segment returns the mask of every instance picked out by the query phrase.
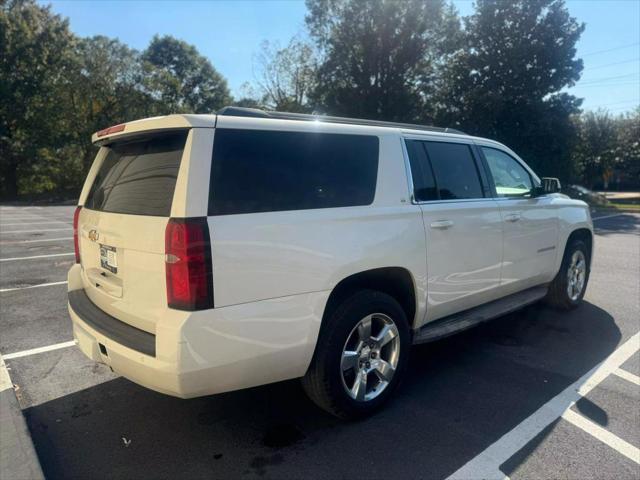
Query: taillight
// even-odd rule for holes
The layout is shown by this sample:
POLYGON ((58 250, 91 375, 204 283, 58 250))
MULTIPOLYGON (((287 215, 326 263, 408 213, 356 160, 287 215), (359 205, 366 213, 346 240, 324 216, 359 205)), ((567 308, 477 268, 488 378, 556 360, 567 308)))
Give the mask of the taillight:
POLYGON ((75 256, 75 262, 80 264, 81 258, 80 260, 79 242, 78 231, 79 221, 79 217, 82 207, 78 205, 74 212, 73 221, 73 236, 75 256))
POLYGON ((209 308, 213 308, 213 285, 210 236, 206 217, 180 219, 176 218, 169 219, 165 233, 165 252, 167 296, 168 306, 172 308, 184 310, 197 310, 209 308))

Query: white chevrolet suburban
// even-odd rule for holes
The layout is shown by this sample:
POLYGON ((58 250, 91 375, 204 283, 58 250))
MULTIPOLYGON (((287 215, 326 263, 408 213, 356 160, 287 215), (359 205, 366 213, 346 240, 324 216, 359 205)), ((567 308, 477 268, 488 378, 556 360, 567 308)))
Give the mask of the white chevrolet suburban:
POLYGON ((370 415, 390 397, 401 378, 413 344, 436 340, 543 299, 563 310, 580 304, 588 281, 593 243, 592 223, 587 205, 558 193, 557 179, 540 179, 512 150, 499 143, 453 130, 383 122, 281 113, 228 107, 213 115, 175 115, 147 119, 111 127, 94 134, 93 140, 100 148, 86 179, 74 217, 75 264, 68 273, 69 311, 77 344, 87 356, 142 386, 186 399, 301 377, 304 389, 317 405, 342 418, 370 415))

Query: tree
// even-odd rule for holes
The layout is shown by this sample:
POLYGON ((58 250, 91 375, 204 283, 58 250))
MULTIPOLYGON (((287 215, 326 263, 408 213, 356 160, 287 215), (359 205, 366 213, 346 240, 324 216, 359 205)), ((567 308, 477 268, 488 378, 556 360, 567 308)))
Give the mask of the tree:
POLYGON ((95 155, 95 149, 90 142, 92 133, 108 126, 154 115, 157 109, 154 99, 140 89, 142 74, 140 54, 117 40, 101 36, 80 39, 77 44, 73 83, 74 87, 70 92, 74 123, 73 130, 77 134, 76 143, 82 149, 82 163, 84 171, 88 170, 95 155))
POLYGON ((144 85, 153 98, 158 100, 160 113, 213 113, 221 107, 230 103, 231 99, 226 80, 215 70, 208 59, 199 54, 195 47, 170 36, 161 37, 156 35, 142 55, 144 74, 144 85))
POLYGON ((616 162, 617 127, 615 119, 607 112, 603 110, 595 112, 589 112, 582 116, 577 118, 579 140, 573 153, 575 162, 582 182, 592 188, 601 181, 605 186, 616 162))
POLYGON ((637 189, 640 185, 640 107, 636 107, 634 111, 622 116, 618 120, 618 127, 616 147, 616 154, 618 158, 618 164, 621 170, 623 170, 629 179, 629 185, 637 189))
POLYGON ((446 53, 453 49, 460 35, 459 22, 455 10, 445 7, 443 0, 408 0, 404 1, 388 0, 306 0, 309 11, 306 20, 310 33, 321 53, 321 62, 318 69, 317 82, 311 97, 316 108, 332 114, 386 120, 413 121, 426 117, 425 112, 433 92, 433 79, 436 67, 446 53))
POLYGON ((39 5, 32 0, 11 0, 0 4, 0 170, 2 195, 13 199, 19 194, 19 178, 32 171, 41 157, 43 150, 63 146, 70 133, 66 129, 66 108, 67 74, 72 66, 75 39, 69 30, 67 21, 51 13, 50 7, 39 5))
POLYGON ((578 111, 581 100, 560 90, 573 84, 579 79, 583 62, 575 57, 575 45, 585 27, 570 16, 562 0, 517 0, 506 2, 499 0, 478 0, 475 13, 465 20, 463 47, 453 55, 443 75, 439 91, 437 120, 442 124, 459 127, 469 133, 495 138, 511 146, 530 162, 539 173, 569 179, 572 174, 570 155, 576 133, 570 117, 578 111))
POLYGON ((294 37, 285 48, 280 48, 276 45, 266 41, 262 43, 260 53, 257 58, 260 75, 258 82, 263 98, 263 103, 269 107, 279 111, 306 112, 310 110, 308 106, 308 95, 313 87, 316 73, 316 65, 315 54, 311 46, 294 37))

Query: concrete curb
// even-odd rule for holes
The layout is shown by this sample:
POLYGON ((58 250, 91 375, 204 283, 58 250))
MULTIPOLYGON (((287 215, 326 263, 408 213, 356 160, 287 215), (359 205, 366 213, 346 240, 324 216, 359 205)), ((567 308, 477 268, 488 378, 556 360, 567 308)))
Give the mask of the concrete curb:
POLYGON ((0 478, 16 480, 36 480, 45 479, 25 420, 20 407, 7 369, 3 359, 0 354, 0 478))

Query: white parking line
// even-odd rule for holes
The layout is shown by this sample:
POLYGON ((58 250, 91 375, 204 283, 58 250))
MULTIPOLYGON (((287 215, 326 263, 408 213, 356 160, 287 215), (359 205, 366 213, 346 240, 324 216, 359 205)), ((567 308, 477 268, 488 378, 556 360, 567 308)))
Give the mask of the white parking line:
POLYGON ((9 226, 13 226, 36 225, 55 224, 59 223, 63 223, 72 224, 71 220, 65 221, 57 220, 57 221, 35 222, 28 222, 6 223, 0 223, 0 227, 9 226))
POLYGON ((67 228, 47 229, 39 229, 27 230, 5 231, 0 231, 0 233, 5 234, 27 233, 43 232, 64 231, 73 230, 73 228, 71 227, 65 227, 67 228))
POLYGON ((67 284, 67 281, 63 281, 59 282, 53 282, 41 284, 32 285, 21 287, 11 287, 13 288, 0 289, 0 293, 8 292, 27 289, 37 288, 67 284))
POLYGON ((9 374, 3 359, 2 355, 0 355, 0 392, 2 392, 13 387, 9 374))
POLYGON ((69 240, 73 240, 73 237, 62 237, 64 238, 42 239, 29 240, 11 241, 0 241, 0 245, 22 244, 27 243, 47 242, 56 241, 69 240))
POLYGON ((621 368, 619 368, 613 372, 613 374, 634 384, 640 386, 640 377, 637 376, 621 368))
POLYGON ((43 353, 51 351, 70 347, 76 345, 76 340, 69 341, 60 343, 47 346, 35 348, 31 349, 3 355, 4 360, 9 360, 28 356, 36 354, 43 353))
POLYGON ((506 480, 507 476, 499 470, 500 466, 525 446, 542 431, 559 418, 577 401, 594 388, 618 368, 640 348, 640 333, 636 333, 601 363, 588 372, 555 397, 551 399, 530 416, 448 477, 448 480, 459 479, 481 478, 486 480, 493 479, 506 480))
POLYGON ((54 257, 67 256, 71 256, 75 255, 73 251, 69 253, 61 253, 55 254, 41 255, 25 257, 17 257, 1 259, 0 258, 0 262, 17 261, 22 260, 26 260, 46 258, 54 257))
POLYGON ((562 416, 563 419, 568 421, 573 425, 581 429, 608 446, 640 465, 640 450, 602 427, 571 410, 567 410, 562 416))

